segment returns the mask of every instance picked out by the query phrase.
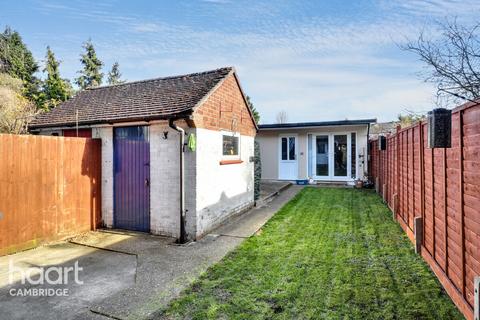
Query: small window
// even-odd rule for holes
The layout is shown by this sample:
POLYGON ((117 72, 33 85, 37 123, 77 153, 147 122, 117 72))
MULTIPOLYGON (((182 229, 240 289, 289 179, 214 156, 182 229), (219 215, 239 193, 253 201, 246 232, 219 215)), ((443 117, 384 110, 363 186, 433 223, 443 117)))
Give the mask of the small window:
POLYGON ((238 156, 239 154, 239 137, 237 136, 227 135, 223 135, 223 155, 226 156, 238 156))

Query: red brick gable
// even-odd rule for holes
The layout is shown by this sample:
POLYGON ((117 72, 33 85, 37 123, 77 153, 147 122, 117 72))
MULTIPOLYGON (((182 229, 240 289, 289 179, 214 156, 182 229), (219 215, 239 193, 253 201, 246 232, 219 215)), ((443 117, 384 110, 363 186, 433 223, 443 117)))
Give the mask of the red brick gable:
POLYGON ((235 74, 232 72, 220 84, 195 111, 193 115, 194 126, 198 128, 203 128, 211 130, 224 130, 238 132, 242 135, 255 136, 257 131, 255 123, 251 113, 246 103, 235 74))

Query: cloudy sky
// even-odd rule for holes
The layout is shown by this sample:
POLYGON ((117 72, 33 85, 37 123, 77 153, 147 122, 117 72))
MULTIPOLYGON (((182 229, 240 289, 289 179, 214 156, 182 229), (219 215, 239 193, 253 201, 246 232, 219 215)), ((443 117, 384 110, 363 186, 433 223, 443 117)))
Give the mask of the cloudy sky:
POLYGON ((468 24, 480 13, 480 0, 442 0, 314 1, 238 1, 234 0, 172 1, 123 1, 119 0, 95 1, 5 1, 0 2, 0 25, 7 25, 20 32, 37 59, 43 64, 46 46, 50 45, 62 63, 61 70, 64 77, 74 79, 80 67, 79 58, 82 43, 91 37, 101 60, 105 62, 104 73, 116 61, 120 62, 121 71, 127 80, 136 80, 208 70, 224 66, 235 66, 244 89, 260 112, 263 123, 274 122, 276 113, 285 109, 289 121, 313 121, 351 119, 373 117, 383 121, 392 120, 406 109, 424 113, 433 106, 435 88, 423 82, 419 74, 424 67, 412 54, 398 48, 409 39, 414 39, 423 29, 435 38, 435 22, 454 17, 468 24))

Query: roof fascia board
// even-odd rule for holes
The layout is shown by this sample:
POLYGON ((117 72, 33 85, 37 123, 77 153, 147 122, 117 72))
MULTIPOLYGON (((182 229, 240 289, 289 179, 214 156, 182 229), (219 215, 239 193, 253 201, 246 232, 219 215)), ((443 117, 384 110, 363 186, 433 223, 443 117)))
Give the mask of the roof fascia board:
POLYGON ((368 123, 362 123, 360 124, 350 124, 344 125, 340 124, 336 125, 314 126, 303 126, 287 127, 283 127, 263 128, 259 128, 259 131, 271 131, 288 130, 309 129, 329 128, 342 127, 353 127, 364 126, 368 126, 368 123))

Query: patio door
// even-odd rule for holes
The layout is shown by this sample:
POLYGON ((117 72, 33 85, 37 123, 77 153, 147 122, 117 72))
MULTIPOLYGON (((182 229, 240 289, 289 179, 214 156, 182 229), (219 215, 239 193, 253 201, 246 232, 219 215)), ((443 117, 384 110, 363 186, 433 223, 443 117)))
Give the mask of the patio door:
POLYGON ((146 232, 150 232, 150 159, 149 126, 114 127, 114 227, 116 228, 146 232))
POLYGON ((297 136, 293 135, 288 135, 284 136, 279 136, 279 150, 280 148, 279 156, 279 179, 284 180, 294 180, 298 179, 298 175, 297 142, 297 136))
POLYGON ((330 152, 329 147, 330 143, 329 142, 329 135, 316 135, 314 142, 315 147, 314 158, 315 160, 314 165, 314 173, 317 177, 328 178, 330 175, 330 161, 329 156, 330 152))
POLYGON ((348 177, 349 159, 349 154, 350 150, 348 140, 348 134, 334 134, 333 137, 333 147, 334 149, 332 154, 333 156, 333 178, 342 178, 346 179, 348 177))
POLYGON ((332 180, 343 181, 350 180, 353 171, 351 170, 352 162, 355 166, 355 155, 352 161, 352 152, 351 133, 338 133, 333 134, 327 133, 323 134, 312 135, 312 146, 308 149, 312 151, 311 158, 311 175, 316 180, 332 180))

